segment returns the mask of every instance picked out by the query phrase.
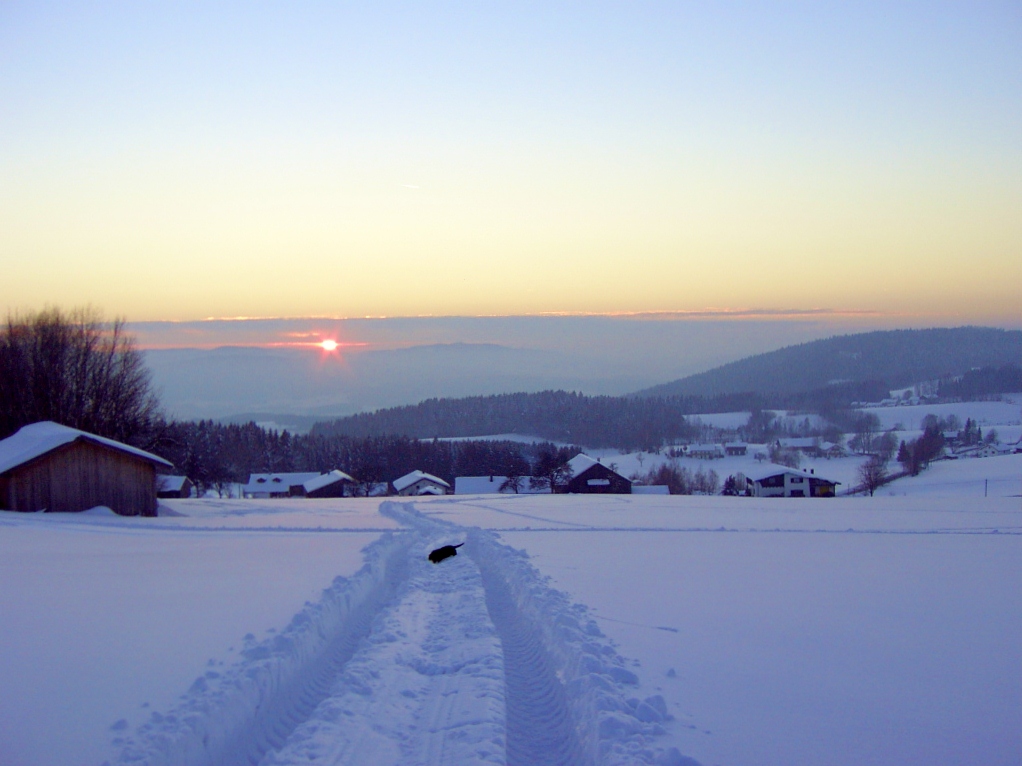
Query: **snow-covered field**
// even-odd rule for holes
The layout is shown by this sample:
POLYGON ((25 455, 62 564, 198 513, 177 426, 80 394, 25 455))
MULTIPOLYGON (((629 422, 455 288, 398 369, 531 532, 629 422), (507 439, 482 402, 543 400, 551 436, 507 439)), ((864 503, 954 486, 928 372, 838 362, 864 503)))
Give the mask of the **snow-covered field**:
POLYGON ((712 764, 1017 764, 1022 747, 1022 592, 1022 501, 1017 497, 878 497, 825 500, 641 496, 460 496, 398 503, 384 500, 170 501, 167 509, 182 515, 132 520, 99 514, 0 514, 0 763, 9 766, 112 764, 611 763, 712 764), (460 555, 434 566, 424 559, 429 550, 447 542, 465 542, 460 555))
POLYGON ((963 425, 969 417, 985 429, 994 426, 1010 425, 1018 426, 1022 421, 1022 394, 1004 395, 1003 401, 974 401, 942 404, 865 408, 861 411, 877 415, 884 430, 894 428, 898 430, 913 431, 922 429, 922 420, 931 413, 942 419, 954 414, 963 425))

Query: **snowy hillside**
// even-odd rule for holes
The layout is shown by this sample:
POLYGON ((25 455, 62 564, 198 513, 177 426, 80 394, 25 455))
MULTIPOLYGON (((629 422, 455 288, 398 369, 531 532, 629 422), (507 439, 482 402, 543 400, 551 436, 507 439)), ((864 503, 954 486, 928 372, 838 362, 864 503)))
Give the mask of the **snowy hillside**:
POLYGON ((0 513, 0 615, 0 762, 14 766, 78 763, 110 764, 627 763, 708 764, 1013 763, 1022 749, 1019 629, 1022 625, 1022 511, 1016 498, 969 500, 887 497, 811 501, 708 497, 466 496, 398 503, 374 500, 170 501, 167 515, 145 521, 95 513, 73 515, 0 513), (461 554, 437 566, 425 561, 428 550, 448 542, 466 542, 461 554))

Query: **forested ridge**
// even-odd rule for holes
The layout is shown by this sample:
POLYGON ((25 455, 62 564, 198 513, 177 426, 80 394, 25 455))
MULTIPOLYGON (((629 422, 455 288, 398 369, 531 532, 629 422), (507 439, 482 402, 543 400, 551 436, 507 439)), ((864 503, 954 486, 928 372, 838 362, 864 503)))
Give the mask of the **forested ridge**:
POLYGON ((888 389, 896 389, 925 381, 957 377, 975 368, 1018 364, 1022 357, 1022 331, 980 327, 962 327, 915 330, 890 330, 839 336, 792 346, 739 360, 711 370, 637 392, 636 397, 704 396, 751 392, 768 397, 822 390, 837 383, 852 384, 872 381, 888 389))

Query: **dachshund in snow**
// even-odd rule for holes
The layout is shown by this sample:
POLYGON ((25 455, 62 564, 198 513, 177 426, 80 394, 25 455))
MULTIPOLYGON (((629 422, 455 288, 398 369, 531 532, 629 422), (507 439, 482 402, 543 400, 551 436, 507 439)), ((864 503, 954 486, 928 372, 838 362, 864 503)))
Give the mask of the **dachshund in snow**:
POLYGON ((431 562, 435 564, 440 562, 448 557, 452 557, 457 555, 456 549, 462 546, 465 543, 461 543, 457 545, 446 545, 432 551, 428 557, 431 562))

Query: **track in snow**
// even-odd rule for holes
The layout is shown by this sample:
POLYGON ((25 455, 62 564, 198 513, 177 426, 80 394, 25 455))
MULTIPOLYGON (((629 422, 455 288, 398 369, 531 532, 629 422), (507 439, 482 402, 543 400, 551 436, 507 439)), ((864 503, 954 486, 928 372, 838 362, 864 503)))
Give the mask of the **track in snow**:
POLYGON ((366 549, 367 564, 353 579, 337 581, 318 604, 308 605, 278 637, 247 647, 239 664, 221 677, 198 679, 179 707, 141 726, 135 737, 121 742, 117 765, 178 766, 354 766, 358 764, 508 764, 512 766, 683 763, 676 751, 655 746, 667 709, 660 697, 639 701, 631 696, 636 680, 582 607, 549 588, 523 555, 499 543, 493 534, 426 519, 409 507, 385 502, 380 510, 403 523, 408 531, 386 536, 366 549), (431 548, 465 539, 461 555, 433 566, 425 558, 431 548))

